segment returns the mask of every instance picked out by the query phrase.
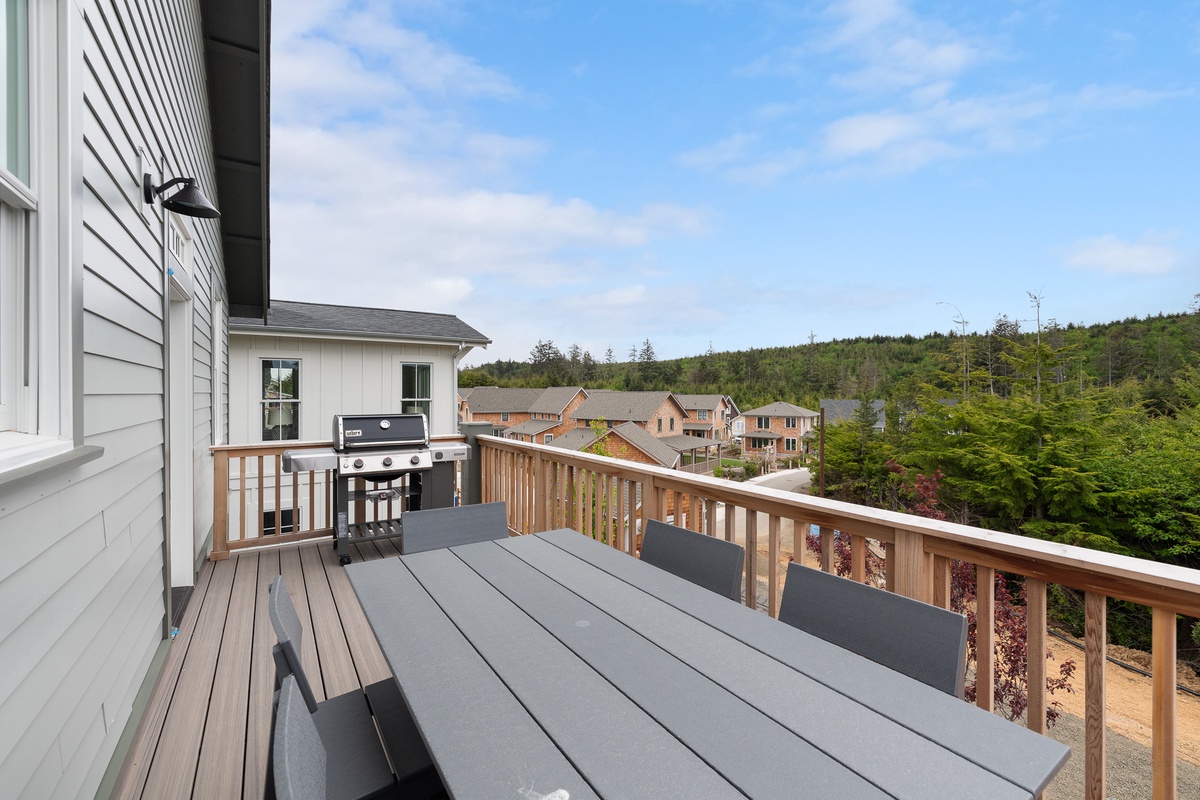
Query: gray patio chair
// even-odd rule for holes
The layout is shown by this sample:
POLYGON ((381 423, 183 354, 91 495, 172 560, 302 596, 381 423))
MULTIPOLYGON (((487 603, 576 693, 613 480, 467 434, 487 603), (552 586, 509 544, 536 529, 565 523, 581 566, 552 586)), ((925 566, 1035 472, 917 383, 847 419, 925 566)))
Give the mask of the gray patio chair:
POLYGON ((322 800, 333 798, 349 800, 375 797, 395 788, 395 780, 373 725, 367 728, 360 725, 342 724, 332 727, 318 724, 318 716, 309 711, 294 675, 287 675, 282 681, 276 713, 272 749, 272 769, 277 800, 322 800))
POLYGON ((401 553, 405 555, 425 551, 484 541, 503 539, 508 536, 506 504, 502 501, 483 504, 475 504, 407 512, 401 516, 401 553))
POLYGON ((301 663, 302 625, 282 577, 278 575, 269 587, 268 611, 279 643, 273 648, 277 677, 281 683, 287 676, 293 678, 300 696, 323 736, 341 737, 344 731, 355 732, 355 741, 373 739, 378 747, 377 724, 401 786, 435 786, 439 783, 429 754, 394 679, 389 678, 367 686, 361 691, 351 691, 318 703, 301 663))
POLYGON ((963 697, 967 630, 966 616, 793 562, 789 565, 779 612, 779 620, 957 697, 963 697))
POLYGON ((742 546, 655 520, 650 520, 646 525, 640 552, 640 559, 700 586, 736 601, 742 599, 741 584, 745 554, 742 546))

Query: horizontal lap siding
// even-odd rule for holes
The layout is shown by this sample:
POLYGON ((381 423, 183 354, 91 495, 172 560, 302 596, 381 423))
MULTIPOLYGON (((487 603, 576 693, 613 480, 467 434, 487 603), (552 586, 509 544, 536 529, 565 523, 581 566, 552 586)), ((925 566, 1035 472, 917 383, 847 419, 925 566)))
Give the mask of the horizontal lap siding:
MULTIPOLYGON (((79 203, 73 214, 82 265, 83 394, 82 427, 85 443, 105 448, 101 459, 0 498, 0 608, 0 720, 0 793, 7 797, 92 797, 96 792, 163 636, 164 517, 162 212, 140 202, 141 150, 169 176, 194 174, 206 192, 216 193, 198 2, 147 3, 130 0, 81 0, 70 3, 71 41, 84 51, 70 82, 79 100, 64 104, 79 111, 69 123, 82 174, 75 177, 79 203)), ((189 436, 196 474, 194 501, 200 531, 212 529, 211 467, 208 455, 215 415, 222 426, 228 342, 223 333, 213 342, 212 299, 225 293, 217 221, 186 220, 193 243, 192 357, 179 366, 193 376, 194 428, 189 436), (213 408, 212 359, 218 359, 217 410, 213 408)))

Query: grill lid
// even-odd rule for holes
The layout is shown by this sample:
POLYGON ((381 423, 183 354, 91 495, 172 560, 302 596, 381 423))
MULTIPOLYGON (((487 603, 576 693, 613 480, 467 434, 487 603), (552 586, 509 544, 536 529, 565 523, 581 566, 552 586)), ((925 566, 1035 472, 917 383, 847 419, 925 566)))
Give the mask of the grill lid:
POLYGON ((428 447, 428 421, 423 413, 411 414, 385 414, 335 415, 333 423, 333 439, 335 451, 343 452, 356 449, 390 447, 428 447))

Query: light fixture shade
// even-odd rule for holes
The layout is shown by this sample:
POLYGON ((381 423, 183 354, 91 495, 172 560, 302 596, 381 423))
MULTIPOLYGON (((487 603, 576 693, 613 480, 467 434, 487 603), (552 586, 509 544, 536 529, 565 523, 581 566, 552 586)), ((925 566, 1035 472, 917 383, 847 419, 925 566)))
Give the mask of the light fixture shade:
POLYGON ((180 189, 174 194, 161 200, 164 209, 188 216, 202 218, 219 218, 220 214, 199 188, 194 178, 176 178, 157 187, 153 186, 150 174, 145 174, 143 178, 143 186, 146 203, 152 203, 154 195, 158 194, 175 185, 181 185, 180 189))

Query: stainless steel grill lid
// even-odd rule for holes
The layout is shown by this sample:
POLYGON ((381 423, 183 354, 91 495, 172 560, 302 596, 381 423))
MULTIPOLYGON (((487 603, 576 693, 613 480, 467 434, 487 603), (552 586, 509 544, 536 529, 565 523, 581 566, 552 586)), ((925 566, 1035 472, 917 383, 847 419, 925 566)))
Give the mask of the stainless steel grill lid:
POLYGON ((335 415, 333 422, 333 439, 335 451, 343 452, 359 449, 393 447, 427 447, 429 441, 427 419, 423 413, 411 414, 383 414, 335 415))

